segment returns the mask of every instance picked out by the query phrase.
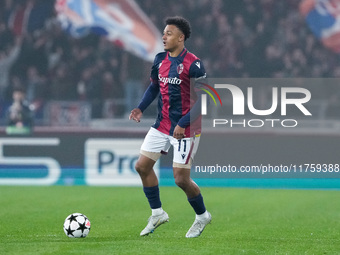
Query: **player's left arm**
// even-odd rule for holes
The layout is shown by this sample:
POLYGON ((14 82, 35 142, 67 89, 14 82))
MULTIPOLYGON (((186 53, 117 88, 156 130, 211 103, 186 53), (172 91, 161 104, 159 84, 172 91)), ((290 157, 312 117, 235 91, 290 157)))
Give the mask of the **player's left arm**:
POLYGON ((195 80, 194 88, 197 95, 197 100, 190 111, 180 119, 174 131, 174 135, 175 134, 177 130, 177 133, 183 133, 184 135, 185 128, 189 126, 191 122, 195 121, 201 114, 201 98, 202 90, 198 89, 201 87, 205 84, 207 83, 206 78, 206 74, 205 69, 201 60, 197 59, 192 63, 190 68, 189 71, 190 78, 194 78, 195 80))
POLYGON ((201 115, 201 91, 200 91, 196 94, 198 95, 198 99, 195 103, 190 111, 180 119, 174 130, 173 135, 176 139, 181 139, 184 137, 186 127, 187 127, 201 115))

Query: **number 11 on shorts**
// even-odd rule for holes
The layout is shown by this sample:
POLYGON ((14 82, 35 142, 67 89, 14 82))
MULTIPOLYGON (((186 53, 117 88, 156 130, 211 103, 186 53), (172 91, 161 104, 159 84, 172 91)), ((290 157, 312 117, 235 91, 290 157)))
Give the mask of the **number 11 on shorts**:
POLYGON ((186 152, 187 142, 187 140, 181 139, 182 140, 178 140, 179 145, 178 146, 178 151, 181 151, 182 143, 183 141, 183 152, 186 152))

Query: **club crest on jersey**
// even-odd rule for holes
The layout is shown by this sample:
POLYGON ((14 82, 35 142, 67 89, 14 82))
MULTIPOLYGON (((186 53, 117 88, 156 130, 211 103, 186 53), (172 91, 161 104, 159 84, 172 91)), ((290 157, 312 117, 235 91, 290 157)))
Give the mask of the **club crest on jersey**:
POLYGON ((180 74, 183 72, 184 68, 183 64, 182 63, 178 65, 177 68, 177 73, 180 74))

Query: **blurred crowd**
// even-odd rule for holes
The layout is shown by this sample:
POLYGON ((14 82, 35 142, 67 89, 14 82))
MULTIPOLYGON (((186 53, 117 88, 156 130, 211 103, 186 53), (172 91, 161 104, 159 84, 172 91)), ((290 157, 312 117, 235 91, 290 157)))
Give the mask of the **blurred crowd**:
MULTIPOLYGON (((123 51, 117 46, 98 36, 92 35, 78 39, 73 38, 64 33, 56 19, 53 0, 4 0, 0 9, 0 102, 3 109, 11 99, 13 90, 17 87, 22 87, 26 90, 27 100, 35 105, 35 109, 42 111, 46 102, 53 100, 77 100, 90 102, 92 106, 92 118, 104 118, 105 101, 117 101, 124 105, 114 113, 115 117, 122 115, 131 110, 123 103, 131 100, 131 93, 137 85, 136 90, 143 91, 148 84, 149 71, 151 64, 123 51), (48 11, 48 17, 41 28, 31 31, 15 28, 14 14, 26 10, 27 6, 32 5, 45 4, 48 11)), ((299 12, 299 1, 293 0, 278 1, 272 0, 213 0, 184 0, 162 1, 161 5, 152 0, 137 0, 140 7, 154 23, 161 32, 164 27, 163 19, 168 16, 181 15, 190 20, 193 32, 192 37, 186 44, 187 48, 201 58, 210 77, 263 77, 267 78, 300 77, 340 78, 340 60, 339 56, 324 48, 309 30, 304 19, 299 12)), ((339 88, 326 89, 326 95, 331 99, 333 109, 337 109, 340 100, 339 88)), ((333 110, 332 114, 339 118, 338 112, 333 110)))

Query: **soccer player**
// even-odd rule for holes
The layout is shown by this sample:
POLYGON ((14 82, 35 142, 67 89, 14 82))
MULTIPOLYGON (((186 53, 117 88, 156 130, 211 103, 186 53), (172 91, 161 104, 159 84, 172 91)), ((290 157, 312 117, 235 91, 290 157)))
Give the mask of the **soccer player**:
POLYGON ((196 214, 195 221, 186 234, 187 238, 199 237, 206 225, 211 222, 211 214, 206 210, 200 190, 196 183, 190 177, 190 171, 194 155, 197 149, 200 136, 200 122, 201 122, 199 97, 195 94, 190 97, 190 93, 194 93, 194 87, 190 82, 190 78, 194 78, 197 84, 206 77, 205 69, 200 59, 185 48, 184 41, 190 37, 191 29, 189 22, 184 18, 176 16, 167 18, 165 22, 166 26, 162 38, 165 51, 156 55, 151 72, 151 83, 147 89, 138 107, 132 110, 129 119, 140 122, 143 112, 159 94, 158 101, 158 118, 147 134, 140 150, 140 156, 135 167, 141 178, 144 192, 153 211, 146 227, 141 231, 140 235, 145 236, 152 232, 159 226, 169 220, 168 214, 162 209, 159 191, 159 182, 152 167, 162 154, 166 154, 170 146, 174 147, 173 166, 173 171, 175 182, 186 194, 189 202, 196 214))

